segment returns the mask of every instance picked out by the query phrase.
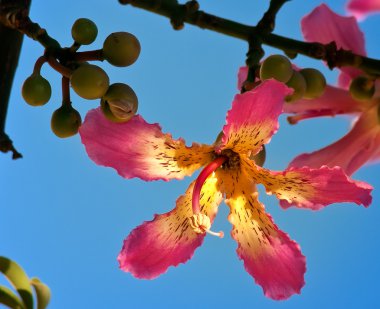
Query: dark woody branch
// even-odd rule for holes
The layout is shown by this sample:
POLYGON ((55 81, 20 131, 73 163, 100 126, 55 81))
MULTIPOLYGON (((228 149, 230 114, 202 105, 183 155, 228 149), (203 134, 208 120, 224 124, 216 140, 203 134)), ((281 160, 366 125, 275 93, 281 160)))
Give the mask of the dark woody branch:
MULTIPOLYGON (((188 4, 181 5, 175 0, 118 0, 122 4, 130 4, 135 7, 139 8, 167 17, 173 21, 174 20, 177 25, 181 22, 191 24, 201 28, 206 29, 249 42, 256 40, 261 40, 263 44, 283 50, 285 52, 293 54, 301 54, 312 58, 326 61, 330 68, 348 66, 355 67, 373 75, 380 75, 380 60, 365 57, 355 54, 350 51, 337 48, 335 43, 323 44, 315 42, 311 43, 295 40, 271 33, 270 31, 263 31, 262 26, 250 26, 209 14, 200 10, 188 9, 188 4)), ((268 12, 268 16, 273 15, 278 11, 284 1, 276 1, 278 6, 273 6, 272 12, 268 12)), ((191 5, 193 8, 198 6, 191 5)), ((196 1, 189 1, 193 3, 196 1)))

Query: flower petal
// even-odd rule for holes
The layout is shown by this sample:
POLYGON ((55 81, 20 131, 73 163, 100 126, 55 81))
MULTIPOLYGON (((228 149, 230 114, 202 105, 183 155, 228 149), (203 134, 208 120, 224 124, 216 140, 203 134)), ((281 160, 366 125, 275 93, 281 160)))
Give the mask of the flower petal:
POLYGON ((331 167, 338 166, 342 167, 348 175, 351 175, 368 161, 372 160, 373 158, 380 149, 380 127, 377 112, 377 107, 373 107, 362 115, 348 134, 336 142, 320 150, 311 153, 298 155, 288 166, 297 167, 307 166, 313 168, 317 168, 323 165, 326 165, 331 167))
MULTIPOLYGON (((319 43, 327 44, 333 41, 336 43, 337 47, 352 51, 357 54, 364 56, 366 55, 364 35, 360 29, 355 18, 353 17, 345 17, 334 13, 326 4, 322 4, 317 7, 309 14, 304 17, 301 22, 302 33, 306 41, 311 42, 321 42, 319 43)), ((357 69, 349 67, 344 67, 340 69, 351 78, 353 78, 361 74, 361 71, 357 69)), ((343 77, 341 81, 342 83, 344 78, 344 84, 340 84, 341 87, 347 87, 347 78, 343 77)))
POLYGON ((221 143, 216 150, 220 151, 224 149, 232 149, 238 153, 246 153, 251 152, 255 154, 260 151, 262 145, 268 143, 273 135, 278 129, 278 118, 282 111, 285 97, 290 94, 292 90, 284 85, 284 84, 274 80, 266 80, 252 90, 235 96, 231 109, 227 114, 226 124, 223 128, 224 135, 221 143))
POLYGON ((364 182, 356 181, 349 178, 340 167, 331 168, 324 166, 318 169, 312 169, 307 167, 299 168, 290 168, 282 172, 275 172, 256 166, 253 162, 248 159, 242 159, 242 169, 252 178, 255 183, 262 183, 265 187, 268 194, 276 194, 277 198, 281 200, 281 207, 287 208, 293 205, 299 208, 306 208, 316 210, 333 203, 348 202, 353 202, 359 205, 369 206, 372 200, 371 193, 372 187, 364 182))
POLYGON ((357 18, 359 19, 363 19, 367 14, 374 13, 380 11, 380 0, 350 0, 347 5, 347 10, 357 18))
POLYGON ((211 161, 212 159, 213 150, 211 146, 195 144, 188 148, 183 139, 173 140, 170 134, 163 134, 158 124, 149 124, 140 116, 135 116, 129 121, 125 123, 114 123, 107 120, 99 109, 95 109, 88 113, 84 122, 80 129, 80 133, 82 141, 90 158, 98 164, 116 169, 119 174, 126 178, 138 177, 144 180, 154 180, 161 179, 165 180, 174 179, 181 179, 185 176, 191 175, 195 170, 211 161))
MULTIPOLYGON (((196 248, 201 245, 205 236, 204 234, 197 234, 189 225, 188 219, 193 215, 192 208, 192 194, 194 181, 189 187, 185 195, 181 196, 177 201, 175 209, 168 213, 155 216, 152 221, 148 221, 133 230, 130 234, 124 241, 123 247, 118 257, 120 268, 138 278, 147 279, 152 279, 166 272, 169 266, 176 266, 181 263, 184 263, 192 257, 196 248)), ((205 214, 213 221, 217 211, 217 207, 223 198, 217 187, 217 179, 211 175, 203 185, 200 198, 201 212, 205 214)))
POLYGON ((264 207, 257 199, 258 194, 253 183, 244 177, 240 177, 239 182, 239 186, 232 192, 227 193, 227 198, 226 202, 230 209, 230 214, 228 218, 233 226, 231 235, 238 243, 237 253, 240 259, 244 260, 244 266, 247 271, 263 289, 266 296, 276 300, 286 299, 296 293, 299 294, 301 289, 304 285, 304 274, 306 270, 305 262, 305 258, 301 253, 299 245, 290 239, 288 235, 280 230, 274 223, 270 215, 266 213, 264 207))
POLYGON ((242 88, 243 84, 246 80, 248 75, 248 70, 249 70, 247 66, 243 66, 239 68, 238 75, 238 80, 237 89, 240 91, 242 88))
POLYGON ((284 112, 298 114, 294 117, 291 117, 293 124, 299 118, 300 120, 308 118, 312 118, 320 116, 334 116, 338 114, 347 114, 360 112, 368 108, 369 102, 358 102, 352 98, 348 91, 338 88, 330 86, 327 86, 323 96, 310 100, 303 99, 290 103, 284 104, 284 112))

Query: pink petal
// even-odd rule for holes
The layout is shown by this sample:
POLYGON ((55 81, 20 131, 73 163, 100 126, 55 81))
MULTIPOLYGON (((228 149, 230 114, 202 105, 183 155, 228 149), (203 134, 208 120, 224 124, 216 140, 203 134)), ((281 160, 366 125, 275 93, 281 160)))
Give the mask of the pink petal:
POLYGON ((338 76, 338 83, 337 83, 339 87, 344 89, 348 90, 352 79, 353 78, 361 74, 360 73, 358 70, 354 69, 351 70, 355 70, 353 72, 347 71, 350 68, 346 68, 345 71, 341 71, 338 76))
MULTIPOLYGON (((133 230, 130 234, 124 241, 123 247, 118 257, 120 267, 123 271, 130 272, 134 277, 145 279, 152 279, 166 272, 169 267, 184 263, 192 257, 196 248, 202 244, 205 234, 197 234, 189 225, 188 218, 192 216, 192 205, 191 201, 194 181, 189 187, 185 195, 181 196, 177 201, 175 209, 168 213, 155 216, 152 221, 148 221, 133 230)), ((201 212, 209 216, 212 222, 216 214, 217 208, 222 199, 222 195, 217 189, 217 180, 213 177, 208 177, 202 190, 200 202, 201 208, 201 212)))
POLYGON ((356 18, 361 19, 365 18, 367 14, 378 12, 380 11, 380 0, 350 0, 347 5, 347 10, 356 17, 356 18))
MULTIPOLYGON (((364 56, 366 55, 364 35, 360 29, 355 18, 353 17, 345 17, 334 13, 326 4, 322 4, 317 7, 309 14, 304 17, 301 22, 301 26, 304 38, 309 42, 319 42, 325 44, 335 41, 338 48, 341 48, 352 51, 357 54, 364 56)), ((340 69, 351 78, 361 74, 361 71, 357 69, 349 67, 344 67, 340 69)), ((347 86, 347 77, 342 78, 340 86, 342 87, 347 86)))
POLYGON ((268 143, 273 135, 278 129, 278 118, 282 111, 283 107, 284 99, 287 95, 291 94, 292 90, 284 85, 284 84, 274 80, 266 80, 252 90, 235 96, 231 109, 227 114, 226 124, 223 128, 224 135, 221 143, 216 150, 220 151, 224 149, 232 149, 238 153, 245 153, 252 152, 252 154, 259 152, 263 144, 268 143))
POLYGON ((248 68, 247 66, 243 66, 239 68, 238 75, 238 80, 237 89, 240 91, 242 87, 244 82, 246 81, 248 74, 248 68))
POLYGON ((368 161, 373 159, 380 150, 380 126, 378 121, 377 108, 376 106, 364 113, 362 115, 348 134, 336 142, 320 150, 306 154, 301 154, 292 161, 289 166, 296 167, 300 167, 307 166, 313 168, 317 168, 323 165, 326 165, 331 167, 338 166, 342 167, 348 175, 351 175, 368 161))
POLYGON ((272 171, 259 167, 247 159, 242 160, 242 169, 252 178, 255 183, 262 183, 265 187, 268 194, 276 194, 277 198, 281 200, 281 206, 287 208, 293 205, 300 208, 306 208, 316 210, 333 203, 351 202, 368 207, 372 200, 371 193, 372 187, 364 182, 356 181, 349 178, 340 167, 331 168, 324 166, 318 169, 312 169, 308 167, 298 168, 292 167, 282 172, 272 171))
POLYGON ((125 123, 114 123, 106 120, 99 108, 89 112, 83 124, 80 129, 80 133, 82 141, 90 158, 98 164, 116 169, 119 174, 126 178, 138 177, 144 180, 154 180, 161 179, 165 180, 174 179, 181 179, 185 176, 191 175, 195 170, 211 161, 213 150, 210 146, 194 144, 190 147, 186 147, 185 141, 182 139, 174 140, 170 134, 163 134, 158 124, 149 124, 140 116, 135 116, 129 121, 125 123))
POLYGON ((286 103, 284 106, 284 112, 298 114, 290 119, 294 119, 293 124, 299 117, 299 121, 305 118, 311 118, 321 116, 334 116, 338 114, 347 114, 360 112, 368 108, 369 103, 356 101, 351 96, 348 91, 338 88, 330 86, 327 86, 323 95, 318 98, 310 100, 302 99, 292 103, 286 103))
POLYGON ((271 216, 265 212, 264 206, 258 200, 254 185, 251 181, 242 176, 239 180, 239 184, 232 194, 227 192, 227 198, 226 202, 230 209, 230 214, 228 218, 233 226, 231 235, 238 243, 237 253, 240 259, 244 260, 244 266, 247 272, 254 278, 256 283, 262 286, 264 292, 267 297, 277 300, 284 300, 296 293, 299 294, 301 289, 305 285, 304 274, 306 270, 305 259, 301 252, 298 244, 289 238, 287 234, 278 229, 277 225, 273 221, 271 216))

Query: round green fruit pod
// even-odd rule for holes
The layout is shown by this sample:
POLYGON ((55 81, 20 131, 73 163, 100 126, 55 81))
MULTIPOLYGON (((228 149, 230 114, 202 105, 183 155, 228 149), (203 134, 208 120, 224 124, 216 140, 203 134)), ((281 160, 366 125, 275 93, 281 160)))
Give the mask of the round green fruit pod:
POLYGON ((302 74, 297 71, 294 70, 292 76, 288 82, 285 84, 289 87, 293 89, 293 94, 290 95, 286 97, 286 102, 291 103, 296 101, 302 98, 304 95, 306 91, 307 85, 306 86, 306 81, 302 74))
POLYGON ((364 76, 360 76, 353 79, 350 84, 349 91, 352 97, 357 100, 362 101, 370 100, 373 96, 375 92, 375 85, 374 81, 364 76))
POLYGON ((101 101, 101 109, 106 118, 114 122, 126 122, 130 120, 136 113, 138 108, 138 99, 135 93, 131 87, 125 84, 121 83, 115 83, 110 86, 107 92, 103 97, 101 101))
POLYGON ((290 61, 285 56, 279 55, 271 55, 262 62, 260 69, 260 79, 265 80, 273 78, 281 82, 285 83, 289 81, 293 73, 292 65, 290 61))
POLYGON ((22 88, 22 95, 24 99, 29 105, 34 106, 41 106, 47 103, 51 96, 51 87, 49 82, 39 74, 33 74, 24 81, 22 88))
POLYGON ((73 108, 69 105, 63 105, 53 113, 51 120, 51 129, 55 135, 61 138, 66 138, 74 135, 78 133, 79 128, 82 122, 81 117, 78 111, 73 108))
POLYGON ((70 78, 71 85, 73 89, 77 94, 83 98, 91 100, 101 98, 105 94, 108 89, 109 85, 109 78, 105 71, 99 67, 95 65, 87 64, 81 64, 73 73, 70 78))
POLYGON ((306 82, 306 90, 304 94, 304 98, 309 99, 313 99, 319 97, 324 93, 326 85, 326 80, 323 74, 319 71, 315 69, 311 68, 306 68, 299 71, 302 75, 304 78, 306 82))
POLYGON ((115 66, 123 67, 128 66, 132 64, 136 61, 139 56, 141 48, 140 44, 138 40, 135 36, 130 33, 126 32, 117 32, 109 35, 104 42, 103 47, 103 55, 106 60, 111 64, 115 66))
POLYGON ((74 41, 82 45, 88 45, 94 42, 97 36, 98 32, 98 31, 97 27, 95 23, 89 19, 85 18, 78 18, 74 23, 71 30, 72 37, 74 41))

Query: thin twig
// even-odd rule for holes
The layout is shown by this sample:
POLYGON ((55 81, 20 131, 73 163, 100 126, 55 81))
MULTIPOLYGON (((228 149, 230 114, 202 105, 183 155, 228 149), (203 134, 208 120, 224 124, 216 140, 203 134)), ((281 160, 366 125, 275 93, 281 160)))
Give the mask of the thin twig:
POLYGON ((256 27, 263 33, 272 33, 275 27, 275 22, 276 16, 279 11, 284 4, 291 0, 271 0, 270 3, 269 9, 265 12, 262 18, 258 23, 256 27))

